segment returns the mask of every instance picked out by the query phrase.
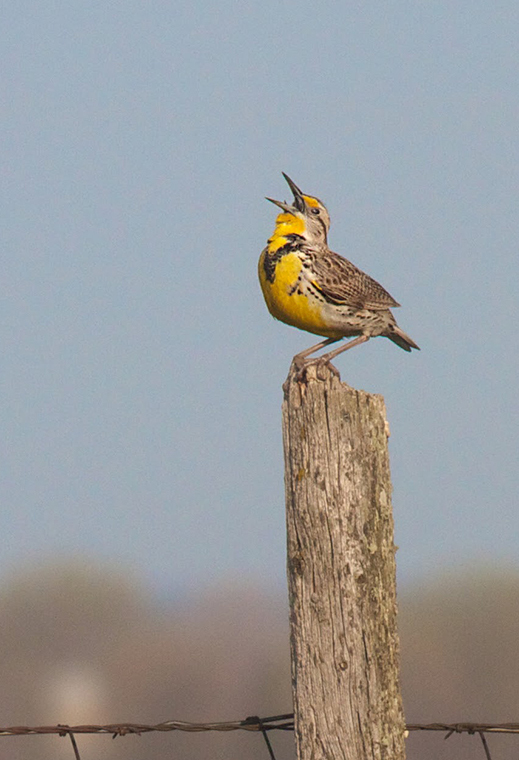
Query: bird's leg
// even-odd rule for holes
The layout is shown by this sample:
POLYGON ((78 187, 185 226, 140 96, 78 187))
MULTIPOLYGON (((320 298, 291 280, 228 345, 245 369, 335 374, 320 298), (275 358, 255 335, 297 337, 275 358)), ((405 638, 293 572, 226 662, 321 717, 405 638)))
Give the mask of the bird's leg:
POLYGON ((340 374, 336 367, 330 361, 343 352, 353 347, 361 344, 369 340, 369 336, 362 335, 340 346, 334 350, 315 358, 309 360, 304 363, 299 370, 299 375, 303 374, 307 367, 314 365, 318 368, 320 367, 327 366, 331 372, 337 376, 340 380, 340 374))
POLYGON ((369 340, 369 336, 361 335, 354 339, 339 347, 332 351, 322 355, 315 360, 317 362, 323 362, 327 364, 333 359, 340 354, 345 351, 353 347, 361 344, 369 340))
MULTIPOLYGON (((307 357, 313 353, 327 346, 337 342, 341 338, 328 338, 313 346, 299 353, 294 356, 291 365, 289 375, 294 375, 297 380, 302 380, 305 374, 305 370, 308 365, 321 360, 317 359, 306 361, 307 357)), ((338 371, 333 368, 338 376, 338 371)), ((286 390, 285 386, 282 387, 286 390)))
POLYGON ((341 338, 329 338, 294 356, 292 366, 295 370, 298 378, 303 376, 307 367, 313 365, 321 366, 326 365, 336 376, 340 378, 340 373, 331 363, 332 359, 349 349, 365 342, 369 340, 369 336, 361 335, 353 340, 351 340, 335 349, 318 357, 305 361, 308 356, 322 348, 337 342, 341 338))
POLYGON ((296 368, 300 369, 304 363, 304 359, 316 351, 317 351, 340 340, 340 338, 329 338, 297 354, 293 358, 293 363, 296 368))

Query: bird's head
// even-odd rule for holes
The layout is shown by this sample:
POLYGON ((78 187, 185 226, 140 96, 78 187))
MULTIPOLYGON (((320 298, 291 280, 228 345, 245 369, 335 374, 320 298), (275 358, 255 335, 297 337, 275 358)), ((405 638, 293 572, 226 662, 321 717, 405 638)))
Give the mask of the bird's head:
POLYGON ((278 206, 283 212, 277 216, 275 235, 281 238, 294 233, 312 242, 326 244, 328 231, 330 226, 330 219, 327 209, 318 198, 303 194, 296 184, 283 172, 282 173, 294 196, 294 201, 292 205, 269 198, 266 199, 278 206))

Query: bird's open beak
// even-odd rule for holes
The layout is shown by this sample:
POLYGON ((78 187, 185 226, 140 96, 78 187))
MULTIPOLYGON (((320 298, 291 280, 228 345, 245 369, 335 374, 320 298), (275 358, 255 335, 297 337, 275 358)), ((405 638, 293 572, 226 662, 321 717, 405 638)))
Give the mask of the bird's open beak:
POLYGON ((294 196, 294 206, 299 212, 303 213, 306 206, 302 191, 299 188, 291 179, 288 175, 282 172, 282 174, 289 186, 294 196))
POLYGON ((282 171, 283 176, 287 182, 294 196, 294 204, 292 205, 267 197, 266 199, 274 204, 284 211, 293 215, 295 211, 302 213, 305 211, 306 205, 302 192, 294 182, 282 171))
POLYGON ((284 211, 291 214, 294 214, 295 208, 285 202, 279 201, 268 197, 265 199, 271 202, 280 208, 284 211))

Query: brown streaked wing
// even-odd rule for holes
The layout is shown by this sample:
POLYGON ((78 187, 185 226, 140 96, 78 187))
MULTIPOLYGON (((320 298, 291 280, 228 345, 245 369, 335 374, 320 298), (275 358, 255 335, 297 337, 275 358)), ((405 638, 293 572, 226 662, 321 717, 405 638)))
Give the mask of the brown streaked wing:
POLYGON ((312 273, 316 276, 312 278, 313 284, 323 295, 328 301, 338 304, 347 304, 355 307, 379 309, 400 306, 390 294, 376 281, 345 258, 331 251, 312 257, 311 265, 312 273))

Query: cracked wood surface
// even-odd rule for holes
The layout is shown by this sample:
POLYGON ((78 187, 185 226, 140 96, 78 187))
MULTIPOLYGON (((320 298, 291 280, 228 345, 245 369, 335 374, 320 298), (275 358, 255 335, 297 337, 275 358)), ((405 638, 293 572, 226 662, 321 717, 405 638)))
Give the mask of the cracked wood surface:
POLYGON ((292 669, 297 757, 301 760, 404 760, 404 721, 399 684, 399 652, 396 615, 395 553, 385 405, 382 397, 353 389, 341 382, 328 368, 310 366, 303 383, 291 372, 284 387, 283 425, 287 519, 287 568, 289 588, 292 669))

